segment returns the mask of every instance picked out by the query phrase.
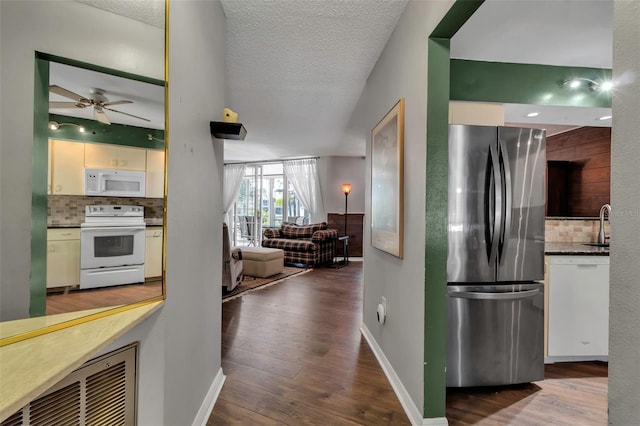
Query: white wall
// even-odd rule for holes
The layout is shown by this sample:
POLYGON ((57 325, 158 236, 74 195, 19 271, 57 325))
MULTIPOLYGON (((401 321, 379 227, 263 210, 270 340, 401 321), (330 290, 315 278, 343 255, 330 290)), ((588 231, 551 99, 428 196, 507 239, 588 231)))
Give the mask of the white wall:
POLYGON ((611 245, 610 301, 609 395, 609 424, 616 425, 640 424, 640 370, 638 366, 640 359, 640 267, 638 252, 640 237, 640 177, 638 170, 640 159, 639 126, 640 108, 640 51, 637 44, 640 39, 640 3, 632 1, 615 1, 614 6, 614 39, 613 80, 622 84, 614 91, 613 102, 611 201, 612 208, 611 245))
POLYGON ((31 180, 33 136, 33 115, 35 51, 43 52, 159 79, 164 78, 164 30, 75 2, 67 1, 1 0, 0 34, 2 71, 0 77, 0 122, 0 217, 2 218, 0 240, 0 319, 4 320, 28 317, 29 307, 30 239, 31 229, 31 180), (98 27, 116 29, 108 32, 108 36, 94 30, 98 27), (129 50, 123 55, 123 46, 127 46, 129 50))
POLYGON ((165 310, 166 319, 165 425, 191 424, 221 364, 221 306, 223 205, 222 201, 223 141, 213 139, 209 130, 209 121, 219 116, 225 105, 224 54, 225 20, 220 1, 172 1, 170 5, 169 86, 169 183, 167 201, 167 297, 165 310))
POLYGON ((342 183, 350 183, 352 186, 352 191, 348 197, 348 213, 364 213, 365 195, 367 188, 366 184, 367 180, 365 174, 366 158, 359 157, 329 156, 320 158, 318 161, 325 209, 327 213, 338 213, 343 214, 345 205, 345 196, 341 189, 342 183))
MULTIPOLYGON (((425 216, 426 115, 427 38, 454 1, 423 1, 415 0, 409 2, 396 28, 370 76, 365 89, 366 100, 358 104, 360 108, 366 108, 364 127, 361 131, 367 138, 367 158, 370 159, 370 130, 401 97, 405 97, 405 150, 404 259, 399 259, 374 248, 368 244, 364 244, 364 322, 396 372, 418 410, 422 413, 424 388, 423 377, 424 344, 425 216), (376 308, 381 295, 387 298, 388 315, 386 323, 381 327, 376 321, 376 308)), ((364 241, 369 241, 370 218, 365 216, 365 230, 364 241)), ((371 200, 367 190, 365 200, 365 211, 369 211, 371 200)), ((366 160, 367 185, 370 174, 370 161, 366 160)))
MULTIPOLYGON (((221 279, 221 260, 222 186, 222 141, 212 141, 209 131, 209 120, 219 115, 224 103, 224 15, 219 2, 171 1, 170 111, 167 219, 167 300, 163 308, 112 345, 110 350, 135 341, 140 341, 140 393, 138 397, 140 425, 187 425, 192 423, 220 367, 221 317, 220 285, 221 279), (186 185, 206 181, 206 185, 186 185)), ((33 118, 34 49, 40 51, 161 79, 164 73, 163 48, 163 30, 151 27, 160 37, 149 37, 137 30, 141 24, 135 21, 127 22, 113 14, 103 28, 117 28, 106 37, 91 30, 105 12, 74 2, 16 1, 1 0, 1 133, 0 157, 2 234, 1 239, 1 260, 2 309, 13 304, 28 306, 31 185, 31 158, 33 118), (131 55, 121 55, 125 45, 131 49, 131 55), (100 40, 100 50, 96 48, 95 34, 100 40)))

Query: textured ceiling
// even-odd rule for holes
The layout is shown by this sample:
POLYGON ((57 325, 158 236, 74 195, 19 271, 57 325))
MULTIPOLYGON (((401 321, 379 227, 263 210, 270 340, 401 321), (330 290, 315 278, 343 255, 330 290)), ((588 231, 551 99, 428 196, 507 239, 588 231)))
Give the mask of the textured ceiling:
POLYGON ((156 27, 165 28, 165 0, 75 0, 78 2, 88 5, 142 22, 156 27))
POLYGON ((316 155, 364 155, 364 144, 345 144, 342 135, 369 75, 406 5, 406 0, 313 0, 309 1, 291 0, 269 1, 245 0, 222 0, 227 25, 226 42, 226 59, 227 106, 236 111, 247 129, 248 134, 244 142, 225 141, 225 161, 258 160, 316 155))

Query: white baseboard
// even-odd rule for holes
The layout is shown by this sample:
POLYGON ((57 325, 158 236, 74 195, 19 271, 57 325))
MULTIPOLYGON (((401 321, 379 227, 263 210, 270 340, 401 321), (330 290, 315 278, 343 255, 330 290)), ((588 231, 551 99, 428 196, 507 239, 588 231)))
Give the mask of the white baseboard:
POLYGON ((222 387, 226 378, 221 367, 220 368, 210 387, 192 424, 194 426, 205 426, 213 409, 219 395, 222 389, 222 387))
POLYGON ((448 422, 445 417, 435 418, 423 418, 421 412, 415 404, 382 350, 377 343, 375 339, 364 323, 361 326, 361 331, 375 355, 379 363, 391 385, 412 425, 419 426, 448 426, 448 422))

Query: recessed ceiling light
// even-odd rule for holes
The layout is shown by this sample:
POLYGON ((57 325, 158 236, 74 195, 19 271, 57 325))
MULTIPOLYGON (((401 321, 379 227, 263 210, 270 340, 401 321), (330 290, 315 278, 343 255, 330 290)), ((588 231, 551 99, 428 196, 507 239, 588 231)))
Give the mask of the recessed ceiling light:
POLYGON ((597 119, 599 120, 608 120, 612 118, 612 116, 610 115, 606 116, 604 116, 597 119))
POLYGON ((525 115, 528 117, 536 117, 541 113, 537 112, 532 112, 525 115))

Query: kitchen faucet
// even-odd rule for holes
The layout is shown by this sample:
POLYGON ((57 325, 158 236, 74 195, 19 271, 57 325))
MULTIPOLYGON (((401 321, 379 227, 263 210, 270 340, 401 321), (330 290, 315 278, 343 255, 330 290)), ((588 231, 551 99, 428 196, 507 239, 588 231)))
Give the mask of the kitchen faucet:
POLYGON ((606 240, 607 237, 605 236, 604 227, 604 216, 605 210, 607 213, 607 217, 608 221, 611 213, 611 207, 609 204, 605 204, 601 207, 599 215, 600 225, 598 243, 601 244, 605 244, 606 240))

